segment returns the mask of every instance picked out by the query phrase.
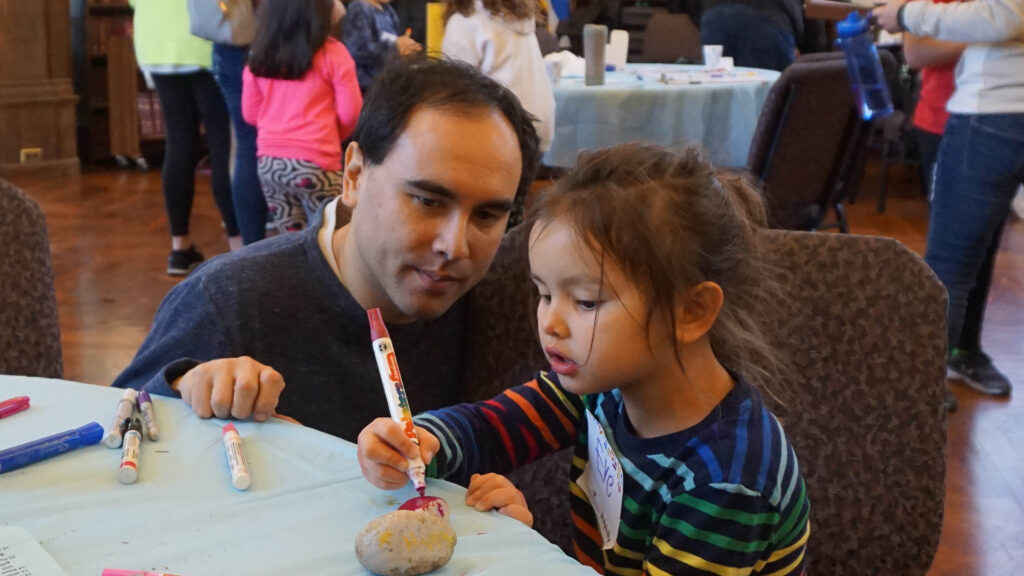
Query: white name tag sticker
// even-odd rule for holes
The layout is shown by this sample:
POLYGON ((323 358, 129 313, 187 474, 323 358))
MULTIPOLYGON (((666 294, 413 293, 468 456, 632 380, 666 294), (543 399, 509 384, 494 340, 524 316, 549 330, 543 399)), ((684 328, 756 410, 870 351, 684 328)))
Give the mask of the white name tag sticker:
POLYGON ((603 428, 592 414, 587 410, 588 430, 588 462, 582 474, 576 482, 587 496, 595 512, 598 530, 602 539, 602 549, 611 549, 615 544, 617 538, 621 513, 623 486, 623 475, 620 463, 606 436, 603 428))

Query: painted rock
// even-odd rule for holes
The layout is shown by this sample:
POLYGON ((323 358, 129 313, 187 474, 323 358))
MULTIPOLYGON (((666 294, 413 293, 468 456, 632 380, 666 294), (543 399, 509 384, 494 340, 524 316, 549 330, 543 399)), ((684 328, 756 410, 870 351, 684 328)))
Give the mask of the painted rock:
POLYGON ((355 550, 359 563, 368 570, 382 576, 411 576, 426 573, 445 565, 452 556, 457 540, 456 534, 447 521, 431 511, 421 510, 397 510, 384 515, 368 523, 356 537, 355 550))
POLYGON ((413 497, 404 503, 397 509, 402 510, 425 510, 437 515, 446 520, 450 520, 448 504, 443 498, 431 496, 413 497))

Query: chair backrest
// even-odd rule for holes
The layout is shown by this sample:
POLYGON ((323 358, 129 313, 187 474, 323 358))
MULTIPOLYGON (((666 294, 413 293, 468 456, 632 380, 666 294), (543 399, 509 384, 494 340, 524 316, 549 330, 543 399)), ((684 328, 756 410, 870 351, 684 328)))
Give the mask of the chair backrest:
MULTIPOLYGON (((774 407, 797 451, 811 503, 811 533, 808 574, 882 574, 923 575, 934 557, 941 528, 944 491, 945 415, 942 392, 945 370, 945 290, 921 259, 894 240, 850 235, 765 231, 765 254, 792 291, 792 298, 771 310, 768 325, 794 364, 793 384, 781 394, 786 405, 774 407)), ((536 300, 528 269, 526 225, 509 232, 487 278, 470 293, 463 379, 467 397, 485 398, 530 378, 545 363, 533 329, 536 300)), ((535 517, 535 528, 553 542, 571 551, 567 489, 568 457, 565 450, 525 468, 512 478, 525 494, 535 517)))
POLYGON ((642 62, 674 63, 683 58, 691 62, 699 62, 701 58, 701 47, 700 32, 686 13, 655 13, 648 21, 643 40, 642 62))
POLYGON ((829 59, 822 61, 796 62, 785 69, 770 91, 763 108, 752 140, 746 169, 762 182, 768 205, 771 225, 778 228, 809 230, 817 228, 831 204, 848 154, 848 143, 855 139, 860 121, 855 111, 852 94, 844 60, 829 59))
POLYGON ((38 205, 20 190, 0 178, 0 374, 13 374, 60 378, 63 374, 61 347, 49 243, 45 219, 38 205))

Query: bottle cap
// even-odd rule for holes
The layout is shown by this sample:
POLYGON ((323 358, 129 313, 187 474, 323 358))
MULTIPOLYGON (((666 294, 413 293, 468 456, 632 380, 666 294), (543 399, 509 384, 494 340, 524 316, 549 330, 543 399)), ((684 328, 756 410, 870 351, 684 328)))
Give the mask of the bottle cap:
POLYGON ((837 22, 836 27, 838 38, 849 38, 860 34, 866 32, 870 29, 870 22, 869 18, 865 16, 861 16, 858 12, 854 11, 849 13, 844 20, 837 22))

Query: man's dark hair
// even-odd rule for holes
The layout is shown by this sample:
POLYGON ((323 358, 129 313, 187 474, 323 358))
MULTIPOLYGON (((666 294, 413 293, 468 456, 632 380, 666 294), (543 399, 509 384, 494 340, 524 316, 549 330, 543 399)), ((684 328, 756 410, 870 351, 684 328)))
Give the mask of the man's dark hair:
POLYGON ((364 159, 371 164, 381 164, 404 129, 413 110, 417 107, 457 109, 488 108, 499 110, 510 123, 518 139, 522 160, 522 171, 516 195, 517 201, 522 201, 534 179, 540 162, 539 139, 534 126, 535 118, 524 110, 518 98, 508 89, 464 63, 448 60, 422 57, 407 61, 392 61, 377 75, 367 92, 355 132, 351 138, 358 143, 364 159))

